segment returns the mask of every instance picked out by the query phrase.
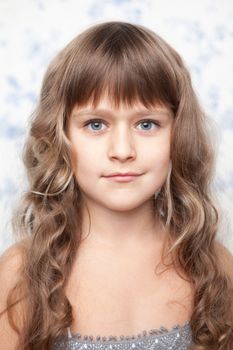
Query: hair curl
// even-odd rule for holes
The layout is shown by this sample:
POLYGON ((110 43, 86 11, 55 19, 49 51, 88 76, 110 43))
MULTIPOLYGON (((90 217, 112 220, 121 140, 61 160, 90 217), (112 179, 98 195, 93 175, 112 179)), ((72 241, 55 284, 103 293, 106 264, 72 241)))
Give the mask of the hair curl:
POLYGON ((31 117, 29 134, 26 141, 23 158, 28 177, 28 189, 23 196, 13 221, 14 230, 21 241, 25 240, 24 261, 21 274, 22 278, 9 295, 7 309, 13 326, 17 329, 12 312, 14 304, 25 298, 27 307, 23 327, 19 332, 19 348, 23 350, 35 350, 50 349, 55 338, 62 334, 72 321, 72 307, 64 292, 64 287, 70 273, 73 261, 81 239, 81 196, 71 165, 71 146, 66 133, 66 128, 72 108, 76 105, 84 105, 91 101, 95 107, 106 91, 112 104, 117 107, 122 103, 132 106, 136 100, 141 102, 148 108, 158 103, 168 106, 174 112, 174 124, 171 141, 171 169, 167 180, 155 201, 155 211, 162 213, 161 219, 168 230, 171 244, 168 253, 172 254, 174 266, 179 266, 189 277, 195 291, 193 312, 190 322, 193 338, 192 350, 229 350, 232 345, 233 320, 230 311, 232 307, 232 283, 220 267, 215 245, 216 234, 219 226, 219 215, 211 192, 211 181, 214 175, 215 155, 208 129, 208 118, 201 108, 191 82, 190 74, 179 54, 157 34, 140 25, 114 21, 98 24, 89 28, 73 39, 51 62, 45 74, 38 104, 31 117), (26 294, 19 296, 19 291, 23 284, 26 294))

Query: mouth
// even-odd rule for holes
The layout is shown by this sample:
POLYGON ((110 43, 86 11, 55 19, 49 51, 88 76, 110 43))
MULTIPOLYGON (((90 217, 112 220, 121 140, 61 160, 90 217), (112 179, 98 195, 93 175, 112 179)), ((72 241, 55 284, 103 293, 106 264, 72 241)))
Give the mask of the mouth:
POLYGON ((132 174, 127 173, 129 174, 120 174, 114 175, 104 176, 106 179, 118 182, 128 182, 132 181, 136 179, 141 175, 139 174, 135 175, 131 173, 132 174))
POLYGON ((114 172, 116 173, 112 173, 110 174, 105 176, 105 177, 120 176, 137 176, 141 175, 141 174, 133 172, 127 172, 123 173, 119 172, 114 172))

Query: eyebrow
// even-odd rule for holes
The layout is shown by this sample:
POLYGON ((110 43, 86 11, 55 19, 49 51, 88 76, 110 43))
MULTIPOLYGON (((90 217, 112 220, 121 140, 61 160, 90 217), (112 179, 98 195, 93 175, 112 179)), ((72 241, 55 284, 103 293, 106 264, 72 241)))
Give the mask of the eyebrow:
MULTIPOLYGON (((114 116, 114 112, 113 114, 112 111, 105 109, 86 109, 84 110, 80 110, 82 111, 72 113, 73 117, 77 117, 87 115, 89 114, 98 116, 99 115, 108 116, 106 115, 114 116)), ((164 110, 146 109, 148 110, 138 110, 132 113, 131 112, 131 116, 143 115, 147 115, 152 114, 158 116, 164 115, 167 116, 171 116, 171 112, 170 114, 169 111, 164 110)))

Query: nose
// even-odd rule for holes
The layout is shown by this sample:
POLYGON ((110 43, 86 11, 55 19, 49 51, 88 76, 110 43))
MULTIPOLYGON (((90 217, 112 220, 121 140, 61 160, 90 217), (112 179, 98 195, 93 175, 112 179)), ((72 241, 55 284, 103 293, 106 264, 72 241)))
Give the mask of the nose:
POLYGON ((120 127, 116 130, 110 135, 110 144, 108 152, 109 153, 109 157, 115 159, 119 159, 120 161, 124 161, 130 159, 134 159, 136 156, 136 152, 135 147, 132 136, 130 132, 127 128, 122 126, 120 129, 120 127))

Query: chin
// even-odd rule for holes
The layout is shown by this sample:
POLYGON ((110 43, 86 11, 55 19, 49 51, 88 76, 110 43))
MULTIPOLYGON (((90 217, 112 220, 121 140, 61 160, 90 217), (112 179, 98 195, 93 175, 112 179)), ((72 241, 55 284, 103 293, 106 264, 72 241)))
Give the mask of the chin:
POLYGON ((111 209, 109 210, 117 211, 121 212, 134 210, 143 205, 146 201, 131 199, 133 200, 127 200, 127 198, 125 198, 118 201, 114 200, 112 201, 108 201, 106 204, 102 204, 106 206, 104 207, 111 209))

